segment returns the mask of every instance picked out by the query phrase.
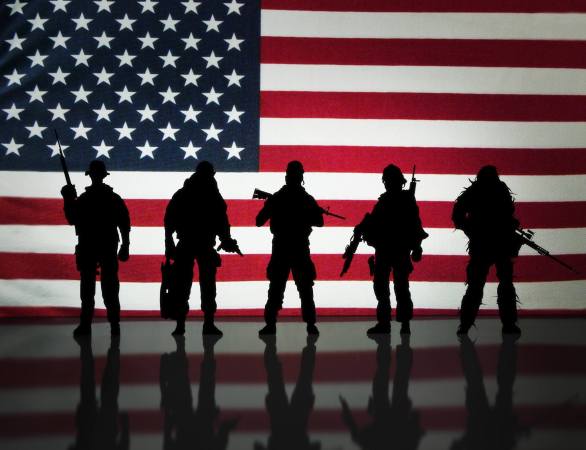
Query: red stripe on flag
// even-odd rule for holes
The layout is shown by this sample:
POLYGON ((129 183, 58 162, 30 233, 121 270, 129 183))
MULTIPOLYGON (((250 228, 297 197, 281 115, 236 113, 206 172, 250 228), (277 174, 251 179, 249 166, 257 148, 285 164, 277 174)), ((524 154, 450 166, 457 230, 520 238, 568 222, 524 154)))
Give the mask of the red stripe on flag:
MULTIPOLYGON (((544 202, 528 203, 518 202, 516 206, 516 214, 525 228, 569 228, 586 227, 586 202, 544 202)), ((62 199, 44 199, 0 197, 0 225, 67 225, 62 210, 62 199)), ((325 216, 325 226, 353 226, 363 219, 364 214, 373 208, 375 200, 319 200, 324 207, 330 207, 331 211, 347 218, 344 223, 338 219, 325 216)), ((168 200, 134 200, 126 200, 133 227, 150 226, 162 226, 162 220, 168 200)), ((425 228, 452 228, 451 215, 453 202, 419 201, 420 214, 425 228)), ((232 226, 245 227, 255 227, 255 218, 262 206, 262 202, 257 200, 228 200, 228 215, 232 226)))
POLYGON ((475 174, 482 165, 491 164, 497 166, 501 175, 565 175, 586 173, 586 148, 564 149, 508 149, 474 148, 394 147, 296 146, 262 145, 260 149, 260 170, 268 172, 275 171, 282 171, 289 161, 296 159, 302 161, 307 172, 381 173, 385 166, 392 162, 408 171, 413 165, 417 166, 418 173, 435 174, 475 174))
POLYGON ((457 39, 377 39, 371 38, 351 39, 347 38, 283 37, 263 36, 261 40, 261 63, 282 64, 315 64, 393 66, 446 66, 491 67, 558 68, 586 68, 586 42, 565 40, 556 41, 542 40, 479 40, 457 39))
POLYGON ((586 110, 583 96, 454 94, 339 92, 314 92, 262 91, 261 96, 261 116, 281 118, 317 118, 447 120, 496 121, 548 121, 553 122, 576 121, 586 121, 586 110))
MULTIPOLYGON (((0 253, 0 279, 54 279, 75 280, 79 278, 73 255, 48 254, 0 253)), ((582 280, 586 279, 586 255, 562 255, 558 257, 575 268, 580 274, 573 273, 541 255, 517 257, 515 268, 515 282, 536 282, 582 280)), ((444 282, 463 282, 465 278, 465 269, 468 260, 467 256, 426 255, 421 262, 415 265, 415 269, 410 278, 413 281, 444 282)), ((257 281, 266 279, 266 268, 271 255, 247 255, 243 257, 232 255, 224 255, 222 266, 218 272, 217 281, 257 281)), ((343 262, 341 255, 327 255, 320 254, 311 256, 317 268, 318 280, 371 280, 367 262, 368 255, 356 255, 351 268, 344 278, 339 277, 343 262)), ((120 265, 120 280, 124 282, 161 282, 160 266, 164 258, 162 255, 132 255, 129 261, 120 265)), ((489 281, 496 281, 494 272, 490 271, 489 281)), ((193 280, 198 279, 197 268, 193 280)))
POLYGON ((262 9, 271 10, 339 11, 358 12, 479 12, 544 13, 551 13, 556 12, 561 13, 586 12, 586 5, 583 0, 476 0, 472 1, 466 0, 452 0, 448 1, 428 0, 333 0, 262 0, 262 9))
MULTIPOLYGON (((35 388, 75 385, 79 382, 80 361, 78 357, 57 357, 53 358, 15 359, 6 358, 0 360, 0 388, 35 388)), ((586 359, 574 357, 580 353, 580 346, 543 345, 521 345, 517 350, 517 375, 586 375, 586 359)), ((355 351, 351 352, 320 352, 314 369, 314 382, 362 382, 371 380, 376 370, 376 351, 355 351), (341 368, 353 368, 348 371, 341 368)), ((458 346, 452 347, 424 348, 413 348, 413 364, 410 380, 421 380, 458 378, 462 376, 460 356, 458 346)), ((262 353, 253 354, 217 354, 216 358, 216 383, 263 383, 266 379, 262 353)), ((160 356, 155 354, 129 355, 122 354, 121 359, 120 384, 158 384, 160 356)), ((485 376, 494 376, 497 372, 497 364, 500 345, 476 345, 476 351, 485 376)), ((283 367, 284 381, 288 383, 297 381, 301 355, 292 353, 278 354, 283 367)), ((199 380, 202 354, 188 354, 189 379, 195 382, 199 380)), ((95 356, 95 373, 100 380, 106 361, 106 356, 95 356)))

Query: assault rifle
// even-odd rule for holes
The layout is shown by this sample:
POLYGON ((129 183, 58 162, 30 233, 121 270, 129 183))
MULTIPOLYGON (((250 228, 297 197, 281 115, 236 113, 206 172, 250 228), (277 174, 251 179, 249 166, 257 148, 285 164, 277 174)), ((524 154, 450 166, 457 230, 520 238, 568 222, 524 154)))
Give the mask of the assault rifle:
POLYGON ((522 245, 526 245, 535 250, 541 255, 549 258, 571 271, 576 274, 579 274, 579 272, 569 265, 555 256, 532 240, 535 233, 531 230, 524 230, 519 227, 515 229, 515 234, 518 240, 519 244, 519 249, 522 245))
MULTIPOLYGON (((257 189, 255 189, 252 198, 255 199, 267 200, 268 198, 272 197, 273 194, 257 189)), ((325 208, 319 207, 320 211, 325 215, 335 217, 342 220, 346 220, 346 218, 340 215, 333 213, 329 211, 329 208, 325 208)))
POLYGON ((72 186, 72 183, 69 174, 66 162, 60 143, 57 131, 54 128, 55 135, 59 150, 59 156, 63 172, 66 180, 66 184, 69 186, 72 186))
POLYGON ((410 180, 409 191, 414 197, 415 195, 416 187, 416 183, 417 183, 421 180, 416 179, 415 177, 416 165, 413 166, 411 181, 410 180))

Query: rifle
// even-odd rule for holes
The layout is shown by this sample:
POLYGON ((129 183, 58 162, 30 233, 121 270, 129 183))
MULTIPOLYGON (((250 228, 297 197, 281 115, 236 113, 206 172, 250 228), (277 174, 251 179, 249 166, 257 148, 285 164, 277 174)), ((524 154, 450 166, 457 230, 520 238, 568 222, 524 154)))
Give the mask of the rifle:
POLYGON ((576 274, 579 274, 579 272, 569 265, 563 261, 553 255, 548 251, 534 242, 533 239, 535 233, 531 230, 524 230, 519 227, 515 229, 515 234, 520 243, 519 247, 523 245, 526 245, 535 250, 541 255, 549 258, 571 271, 576 274))
POLYGON ((66 184, 69 186, 73 186, 70 178, 65 158, 61 147, 59 138, 56 129, 54 129, 55 134, 57 143, 59 148, 59 156, 63 172, 66 180, 66 184))
POLYGON ((366 213, 363 219, 354 229, 352 237, 343 254, 342 257, 345 261, 340 275, 341 278, 348 271, 351 264, 354 256, 360 243, 364 238, 363 234, 368 222, 370 219, 370 213, 366 213))
POLYGON ((415 196, 416 187, 416 183, 420 181, 421 180, 416 179, 415 176, 416 165, 413 166, 411 181, 410 182, 409 189, 408 189, 410 193, 414 196, 415 196))
MULTIPOLYGON (((267 200, 268 198, 272 197, 273 194, 257 189, 255 189, 252 198, 255 199, 267 200)), ((346 220, 346 218, 340 215, 338 215, 329 211, 329 207, 327 208, 319 207, 320 210, 322 214, 327 215, 338 218, 342 220, 346 220)))

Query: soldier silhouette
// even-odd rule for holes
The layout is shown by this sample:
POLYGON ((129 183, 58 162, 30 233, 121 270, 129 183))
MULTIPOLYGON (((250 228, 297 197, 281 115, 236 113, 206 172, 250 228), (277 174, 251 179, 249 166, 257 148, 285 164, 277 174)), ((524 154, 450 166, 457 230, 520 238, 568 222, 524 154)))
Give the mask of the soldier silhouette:
POLYGON ((517 325, 516 293, 513 283, 513 259, 518 253, 521 243, 516 237, 514 230, 519 226, 519 222, 514 216, 514 202, 510 191, 506 184, 500 180, 497 169, 489 165, 481 168, 473 182, 462 193, 457 199, 453 208, 452 219, 456 229, 462 229, 469 239, 468 251, 470 256, 467 268, 467 288, 462 300, 460 311, 460 324, 457 331, 458 335, 466 334, 475 321, 482 300, 484 287, 490 267, 494 264, 499 282, 497 293, 497 300, 503 333, 520 333, 520 329, 517 325))
POLYGON ((285 179, 286 184, 266 201, 256 218, 256 225, 261 226, 270 220, 270 229, 273 235, 271 258, 267 268, 267 275, 269 282, 268 298, 264 311, 265 327, 259 331, 260 335, 275 334, 278 312, 282 307, 286 282, 291 271, 301 300, 302 316, 307 325, 307 333, 317 334, 315 305, 313 295, 313 285, 317 274, 310 256, 309 239, 313 226, 323 227, 323 212, 313 197, 307 193, 302 185, 304 170, 300 161, 290 161, 287 166, 285 179))
POLYGON ((118 404, 120 363, 119 336, 112 336, 102 377, 100 392, 100 404, 98 405, 96 394, 94 359, 91 344, 91 340, 87 337, 75 338, 80 347, 81 372, 80 381, 80 401, 77 408, 75 420, 76 426, 76 442, 68 448, 72 450, 128 450, 130 445, 128 413, 119 413, 118 404))
POLYGON ((162 354, 160 364, 160 375, 161 405, 164 415, 163 449, 168 450, 190 450, 198 448, 216 450, 226 450, 228 443, 229 435, 236 425, 236 419, 228 420, 216 425, 220 410, 215 401, 216 367, 214 352, 214 347, 220 336, 214 335, 203 336, 204 353, 200 368, 199 390, 197 408, 193 410, 193 403, 187 356, 185 350, 185 337, 175 335, 176 351, 170 354, 162 354))
POLYGON ((276 351, 276 339, 274 334, 260 337, 265 342, 264 363, 267 375, 268 391, 265 402, 270 421, 270 434, 266 445, 256 441, 254 445, 254 450, 318 450, 322 447, 320 442, 311 442, 308 433, 308 424, 315 400, 312 384, 315 363, 317 335, 308 335, 305 347, 302 352, 298 378, 289 403, 283 377, 283 370, 276 351))
POLYGON ((372 394, 368 403, 368 412, 372 419, 371 423, 359 428, 345 399, 341 397, 342 411, 342 418, 350 431, 352 439, 361 449, 368 450, 394 448, 416 450, 424 433, 420 425, 419 413, 413 409, 412 403, 408 395, 409 381, 412 364, 412 351, 409 344, 409 336, 404 334, 401 338, 401 345, 397 346, 396 356, 397 364, 393 385, 392 401, 389 400, 389 381, 391 357, 390 335, 384 334, 373 338, 377 343, 376 359, 377 365, 372 387, 372 394))
POLYGON ((229 252, 240 252, 236 240, 231 237, 226 204, 218 189, 213 165, 205 160, 198 164, 194 174, 184 182, 184 186, 175 193, 167 206, 164 219, 166 256, 174 261, 174 284, 170 289, 171 295, 178 304, 177 325, 173 333, 179 335, 184 334, 186 317, 189 310, 189 300, 193 278, 194 261, 198 263, 201 298, 201 308, 204 314, 203 334, 214 334, 219 335, 223 333, 214 325, 214 316, 217 308, 216 299, 216 273, 221 264, 221 259, 214 247, 218 236, 221 242, 220 247, 229 252), (177 232, 178 242, 176 246, 172 234, 177 232))
POLYGON ((103 183, 104 178, 109 174, 104 163, 99 160, 93 160, 85 174, 90 176, 92 183, 78 198, 74 185, 65 185, 61 191, 64 201, 64 211, 68 223, 75 226, 78 242, 75 253, 77 269, 80 273, 80 289, 81 305, 80 324, 74 331, 75 336, 90 334, 95 302, 96 275, 99 267, 103 300, 107 310, 107 315, 112 335, 120 335, 119 323, 120 317, 118 261, 127 261, 129 257, 129 243, 130 221, 128 210, 122 198, 114 192, 111 187, 103 183), (119 230, 122 243, 118 252, 119 230))
POLYGON ((378 323, 368 330, 368 334, 390 332, 391 310, 389 279, 392 271, 397 304, 396 311, 396 320, 402 324, 401 333, 410 333, 410 321, 413 315, 413 304, 409 288, 409 276, 413 269, 411 259, 417 263, 422 257, 421 243, 427 236, 422 226, 414 194, 408 190, 402 190, 406 180, 398 166, 390 164, 383 171, 382 180, 386 190, 379 198, 371 213, 359 227, 363 227, 364 240, 375 249, 373 275, 373 289, 378 302, 376 314, 378 323))
POLYGON ((468 336, 461 336, 460 341, 460 358, 466 382, 466 397, 467 419, 466 430, 463 436, 451 445, 451 450, 477 450, 488 449, 511 450, 517 447, 519 438, 528 434, 529 429, 520 425, 513 409, 513 391, 516 374, 516 336, 505 335, 500 348, 497 371, 497 392, 494 407, 490 405, 483 380, 482 369, 474 345, 468 336))

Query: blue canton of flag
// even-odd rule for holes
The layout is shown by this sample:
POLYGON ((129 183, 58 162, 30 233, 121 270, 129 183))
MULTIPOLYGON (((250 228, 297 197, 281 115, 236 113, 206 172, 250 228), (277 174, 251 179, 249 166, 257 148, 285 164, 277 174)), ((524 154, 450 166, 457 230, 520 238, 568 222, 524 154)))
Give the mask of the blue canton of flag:
POLYGON ((102 158, 112 170, 193 170, 196 160, 210 160, 219 171, 253 171, 258 169, 259 117, 259 50, 260 16, 259 1, 122 1, 12 0, 0 6, 0 107, 4 117, 0 133, 0 170, 25 170, 48 171, 60 170, 53 128, 58 131, 71 170, 84 170, 91 159, 102 158))

